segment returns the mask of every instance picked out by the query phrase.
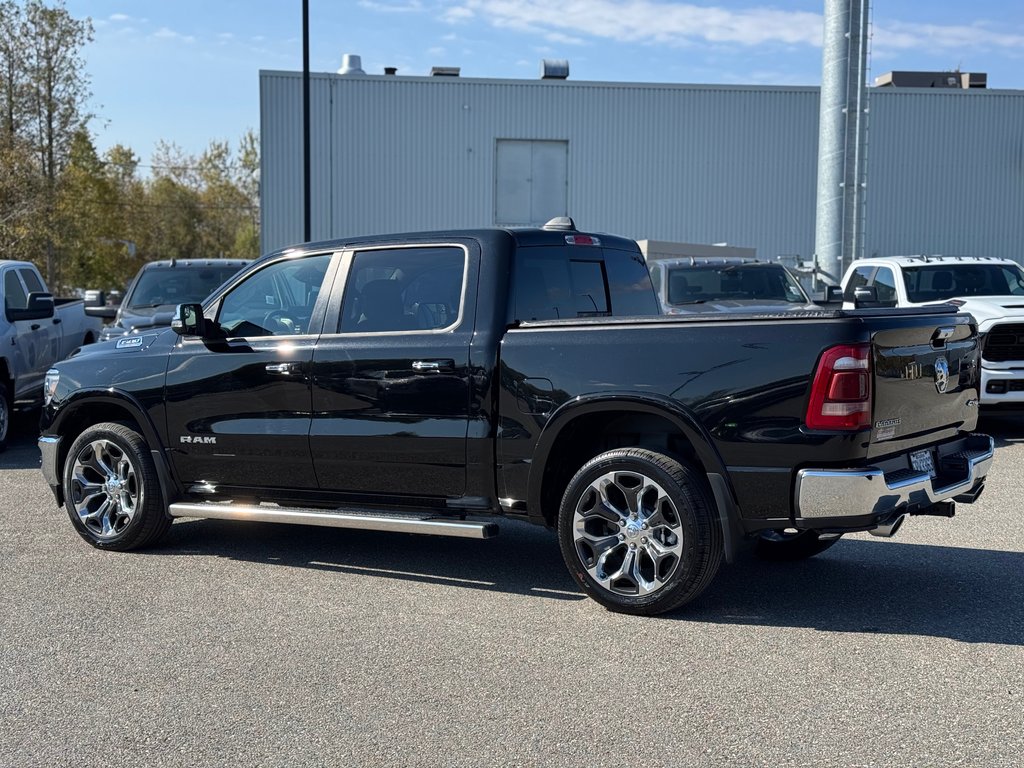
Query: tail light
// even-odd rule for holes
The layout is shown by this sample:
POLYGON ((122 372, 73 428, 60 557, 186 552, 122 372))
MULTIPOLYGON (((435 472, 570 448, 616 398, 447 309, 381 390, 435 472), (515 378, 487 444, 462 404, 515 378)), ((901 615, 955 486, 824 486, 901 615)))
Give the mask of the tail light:
POLYGON ((872 375, 870 359, 870 344, 837 345, 826 350, 821 357, 814 375, 806 417, 807 428, 821 430, 846 430, 855 431, 869 427, 871 422, 872 390, 872 375))

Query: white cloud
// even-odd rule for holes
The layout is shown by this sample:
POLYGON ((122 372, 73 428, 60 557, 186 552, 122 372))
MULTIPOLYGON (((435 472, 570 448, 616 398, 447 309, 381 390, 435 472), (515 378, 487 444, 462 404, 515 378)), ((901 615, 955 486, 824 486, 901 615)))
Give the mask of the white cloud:
POLYGON ((121 13, 114 13, 108 17, 110 21, 117 22, 123 22, 130 21, 131 17, 125 14, 121 13))
POLYGON ((874 26, 873 51, 883 56, 893 51, 917 49, 924 50, 943 50, 960 51, 966 49, 1002 48, 1012 51, 1024 48, 1024 34, 992 29, 989 24, 953 25, 913 24, 896 21, 874 26))
POLYGON ((165 26, 166 27, 160 27, 156 32, 152 33, 151 37, 162 40, 171 40, 190 44, 195 42, 195 37, 181 34, 165 26))
POLYGON ((446 9, 442 16, 442 20, 448 23, 456 23, 467 22, 475 18, 475 14, 473 10, 464 6, 456 6, 451 8, 446 9))
POLYGON ((464 0, 444 13, 444 20, 453 21, 475 15, 487 19, 492 25, 533 33, 566 36, 557 42, 579 41, 582 35, 628 42, 654 42, 680 46, 697 41, 753 45, 774 42, 820 46, 822 37, 822 18, 820 14, 763 7, 735 10, 684 3, 658 2, 654 0, 563 0, 555 11, 548 0, 464 0))
MULTIPOLYGON (((562 0, 554 9, 550 0, 456 0, 442 15, 443 20, 453 24, 479 17, 493 26, 542 36, 553 42, 577 44, 588 38, 684 47, 698 43, 752 47, 769 44, 797 47, 821 47, 823 34, 823 14, 753 4, 746 8, 732 8, 664 0, 562 0)), ((981 22, 973 24, 933 24, 884 20, 873 27, 873 49, 883 56, 894 50, 942 50, 998 48, 1011 54, 1024 49, 1024 31, 997 28, 992 24, 981 22)))
POLYGON ((423 8, 421 0, 408 0, 405 2, 381 2, 377 0, 362 0, 357 4, 362 8, 373 11, 387 13, 398 13, 421 12, 423 8))

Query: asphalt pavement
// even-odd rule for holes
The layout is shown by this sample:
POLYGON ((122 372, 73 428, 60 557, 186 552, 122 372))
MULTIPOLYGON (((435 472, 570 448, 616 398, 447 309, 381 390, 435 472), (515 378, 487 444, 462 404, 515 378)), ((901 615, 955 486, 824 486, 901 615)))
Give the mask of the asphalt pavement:
POLYGON ((955 519, 911 518, 893 540, 854 534, 817 558, 794 564, 770 564, 748 558, 724 568, 702 598, 668 617, 640 618, 613 614, 583 597, 565 571, 552 533, 506 522, 498 539, 481 541, 219 521, 177 521, 162 546, 141 553, 100 553, 78 537, 42 482, 30 419, 18 419, 11 448, 0 456, 0 589, 0 766, 610 766, 1019 766, 1024 752, 1024 546, 1020 500, 1024 463, 1024 416, 985 416, 979 428, 996 436, 999 446, 987 489, 977 504, 959 507, 955 519))

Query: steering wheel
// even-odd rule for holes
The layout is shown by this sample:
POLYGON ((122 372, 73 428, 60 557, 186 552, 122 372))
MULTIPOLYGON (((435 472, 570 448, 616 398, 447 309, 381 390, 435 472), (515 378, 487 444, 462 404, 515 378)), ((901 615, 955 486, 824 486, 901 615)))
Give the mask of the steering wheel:
POLYGON ((290 318, 285 310, 279 308, 270 311, 265 314, 262 323, 263 328, 268 331, 273 335, 279 335, 279 332, 285 334, 292 334, 296 332, 294 321, 290 318), (270 326, 273 322, 273 328, 270 326))

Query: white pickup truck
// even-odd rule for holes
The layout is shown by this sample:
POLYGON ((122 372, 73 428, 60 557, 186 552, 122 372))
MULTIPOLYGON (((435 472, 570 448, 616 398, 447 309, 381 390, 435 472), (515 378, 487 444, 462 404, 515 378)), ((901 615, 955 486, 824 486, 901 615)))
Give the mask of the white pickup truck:
POLYGON ((1018 263, 1009 259, 955 256, 894 256, 862 259, 853 262, 842 281, 844 303, 856 303, 862 306, 914 307, 940 303, 952 303, 976 319, 981 337, 981 370, 980 405, 1024 405, 1024 271, 1018 263))
POLYGON ((0 317, 0 452, 6 447, 12 409, 17 405, 34 405, 42 403, 44 378, 49 366, 67 357, 75 348, 98 340, 102 324, 100 319, 86 316, 83 300, 74 299, 55 299, 48 291, 37 268, 31 262, 0 260, 0 294, 4 310, 0 317))

